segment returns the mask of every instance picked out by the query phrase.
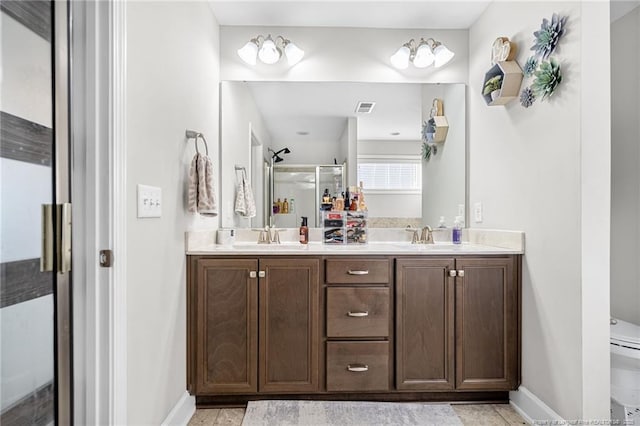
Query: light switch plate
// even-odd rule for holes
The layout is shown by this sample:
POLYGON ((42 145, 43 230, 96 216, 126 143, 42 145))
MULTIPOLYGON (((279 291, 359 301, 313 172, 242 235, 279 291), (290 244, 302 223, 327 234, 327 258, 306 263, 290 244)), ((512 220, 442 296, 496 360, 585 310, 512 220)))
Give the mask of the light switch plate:
POLYGON ((482 203, 477 201, 474 205, 474 219, 476 223, 481 223, 483 220, 483 212, 482 203))
POLYGON ((161 217, 161 205, 162 203, 161 188, 147 185, 137 184, 137 218, 154 218, 161 217))

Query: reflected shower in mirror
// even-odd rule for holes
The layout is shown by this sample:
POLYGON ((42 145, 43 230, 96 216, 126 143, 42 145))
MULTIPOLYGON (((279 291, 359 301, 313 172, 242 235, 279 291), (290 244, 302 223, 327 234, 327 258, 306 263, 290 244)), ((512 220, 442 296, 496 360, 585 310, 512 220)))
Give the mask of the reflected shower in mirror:
MULTIPOLYGON (((466 165, 465 84, 307 82, 238 82, 226 81, 221 83, 221 227, 252 227, 268 225, 273 207, 269 198, 270 166, 297 166, 344 165, 344 186, 356 186, 363 180, 371 227, 403 227, 409 224, 420 226, 424 224, 436 225, 442 215, 450 226, 455 216, 465 209, 466 165), (245 166, 257 191, 258 217, 248 220, 234 215, 232 206, 235 195, 235 177, 232 168, 235 163, 245 166), (437 145, 428 161, 422 157, 422 124, 428 120, 434 97, 442 100, 449 127, 446 141, 437 145)), ((302 202, 309 207, 318 200, 296 200, 296 209, 300 210, 302 202)), ((287 221, 286 227, 299 226, 297 217, 287 221)))

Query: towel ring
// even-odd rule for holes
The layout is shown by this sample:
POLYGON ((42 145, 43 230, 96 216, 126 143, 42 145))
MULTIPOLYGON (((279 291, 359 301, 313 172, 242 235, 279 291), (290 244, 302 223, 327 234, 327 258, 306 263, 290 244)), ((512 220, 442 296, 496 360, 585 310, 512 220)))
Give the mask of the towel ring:
POLYGON ((198 145, 198 138, 202 138, 203 142, 204 142, 206 154, 207 156, 209 155, 208 148, 208 144, 203 134, 202 133, 191 130, 186 130, 185 135, 187 139, 195 139, 194 144, 195 142, 195 148, 197 153, 199 154, 198 145))
POLYGON ((195 139, 195 145, 196 151, 199 155, 198 144, 198 138, 200 138, 203 140, 205 148, 206 155, 208 156, 209 154, 208 149, 208 145, 205 138, 204 139, 204 135, 200 134, 198 134, 195 139))

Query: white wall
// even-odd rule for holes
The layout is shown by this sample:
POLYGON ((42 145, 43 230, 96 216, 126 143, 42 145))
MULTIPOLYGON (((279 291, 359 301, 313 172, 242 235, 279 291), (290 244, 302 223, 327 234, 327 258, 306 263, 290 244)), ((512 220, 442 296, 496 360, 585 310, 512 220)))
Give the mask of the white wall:
POLYGON ((218 219, 194 217, 187 213, 185 191, 189 164, 195 152, 193 141, 185 142, 185 128, 205 133, 214 167, 218 168, 219 94, 219 28, 206 2, 130 2, 127 6, 127 140, 128 150, 127 179, 128 183, 127 242, 127 300, 128 424, 143 425, 160 424, 185 392, 186 376, 186 283, 184 230, 217 227, 218 219), (162 187, 163 210, 161 219, 136 219, 136 187, 138 183, 162 187))
MULTIPOLYGON (((271 137, 264 124, 262 116, 255 103, 250 89, 244 82, 222 82, 220 85, 221 89, 220 160, 221 179, 220 177, 221 223, 223 227, 250 227, 250 219, 241 217, 234 212, 237 182, 240 177, 240 171, 236 175, 235 166, 238 165, 246 168, 247 177, 251 182, 251 159, 252 141, 251 134, 254 133, 255 137, 264 147, 264 153, 268 154, 266 148, 272 145, 271 137)), ((260 208, 256 214, 260 214, 260 208)))
POLYGON ((466 30, 392 29, 339 28, 315 27, 277 27, 221 26, 221 80, 247 80, 334 81, 399 82, 467 82, 467 49, 468 43, 466 30), (252 38, 259 34, 282 35, 296 43, 305 53, 303 60, 290 69, 284 60, 272 67, 258 62, 257 66, 247 66, 239 57, 236 51, 252 38), (419 41, 420 37, 432 37, 447 45, 456 55, 450 63, 439 69, 432 68, 422 69, 411 67, 406 70, 397 70, 390 65, 389 58, 401 45, 413 38, 419 41))
MULTIPOLYGON (((3 410, 40 387, 53 380, 53 295, 48 295, 0 309, 0 410, 3 410)), ((52 127, 52 109, 50 43, 4 13, 0 12, 1 49, 0 109, 5 112, 48 127, 52 127)), ((41 254, 41 205, 52 203, 52 172, 51 167, 0 157, 0 263, 39 258, 41 254)))
POLYGON ((460 84, 452 85, 432 85, 427 84, 422 85, 423 113, 423 122, 429 119, 434 97, 442 99, 444 114, 449 125, 446 142, 438 144, 437 154, 433 154, 429 160, 422 162, 422 213, 423 223, 436 228, 441 216, 444 216, 447 226, 452 227, 458 212, 458 205, 465 205, 466 187, 466 119, 465 86, 460 84))
POLYGON ((601 291, 608 288, 607 278, 595 285, 582 275, 587 271, 599 279, 608 269, 608 243, 600 237, 609 231, 606 223, 588 235, 581 226, 585 223, 602 223, 608 220, 608 191, 601 186, 609 184, 608 137, 597 130, 597 126, 608 129, 608 86, 596 76, 608 75, 608 49, 598 45, 599 61, 593 61, 587 53, 595 49, 585 40, 589 34, 608 40, 608 2, 588 3, 497 2, 492 4, 469 30, 469 196, 470 204, 481 201, 484 209, 484 220, 482 224, 471 223, 472 227, 514 229, 526 231, 527 245, 523 261, 522 376, 524 386, 565 419, 608 418, 608 296, 601 291), (504 107, 488 107, 480 95, 484 74, 491 67, 488 60, 492 42, 499 36, 506 36, 519 45, 518 62, 522 65, 530 53, 534 32, 539 28, 542 18, 550 18, 553 12, 568 16, 567 30, 555 55, 561 61, 563 82, 551 100, 538 102, 528 109, 522 108, 516 100, 504 107), (584 329, 586 315, 598 324, 593 331, 584 329), (595 110, 605 115, 600 124, 589 115, 595 110), (598 358, 584 356, 588 346, 598 358), (600 157, 593 157, 594 147, 600 147, 600 157), (598 306, 592 302, 595 294, 601 299, 598 306), (595 89, 600 96, 592 96, 595 89))
POLYGON ((611 24, 611 31, 612 135, 611 250, 611 312, 612 316, 640 325, 640 239, 640 87, 639 79, 640 71, 640 7, 636 7, 632 12, 611 24))

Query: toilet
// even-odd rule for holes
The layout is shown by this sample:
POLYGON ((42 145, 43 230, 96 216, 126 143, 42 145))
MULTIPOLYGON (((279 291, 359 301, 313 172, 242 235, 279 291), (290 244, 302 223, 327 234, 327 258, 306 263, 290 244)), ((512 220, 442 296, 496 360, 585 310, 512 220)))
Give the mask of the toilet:
POLYGON ((621 320, 612 318, 610 328, 611 374, 611 420, 620 420, 620 424, 640 424, 640 326, 621 320))

